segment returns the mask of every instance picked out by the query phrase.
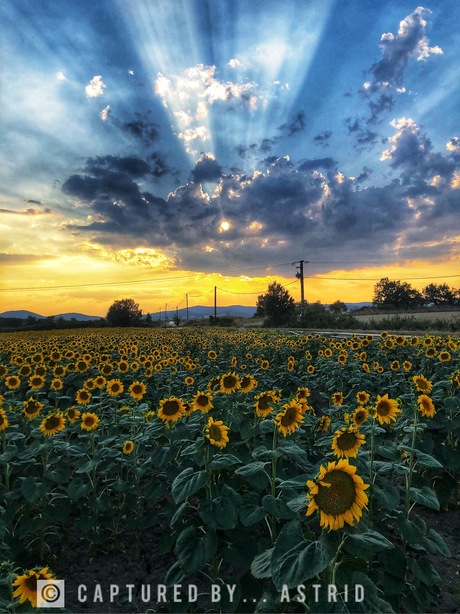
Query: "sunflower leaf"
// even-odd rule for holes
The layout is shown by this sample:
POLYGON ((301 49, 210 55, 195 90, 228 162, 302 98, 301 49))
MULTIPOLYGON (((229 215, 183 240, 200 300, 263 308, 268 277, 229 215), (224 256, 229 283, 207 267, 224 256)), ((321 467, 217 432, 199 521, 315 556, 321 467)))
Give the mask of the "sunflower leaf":
POLYGON ((274 549, 273 547, 256 556, 251 564, 251 572, 253 576, 257 579, 262 579, 271 577, 271 560, 274 549))
POLYGON ((208 473, 205 471, 195 472, 192 467, 188 467, 178 475, 173 481, 171 489, 175 503, 180 503, 197 492, 206 485, 208 478, 208 473))
POLYGON ((440 505, 436 493, 430 488, 424 485, 421 489, 413 487, 410 488, 410 494, 411 500, 421 504, 431 509, 440 510, 440 505))

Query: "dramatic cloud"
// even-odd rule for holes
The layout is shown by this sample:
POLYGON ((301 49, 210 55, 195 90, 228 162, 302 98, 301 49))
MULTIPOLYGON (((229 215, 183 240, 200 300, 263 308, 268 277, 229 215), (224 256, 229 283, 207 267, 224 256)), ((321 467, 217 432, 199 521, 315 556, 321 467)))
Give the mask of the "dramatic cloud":
POLYGON ((191 173, 193 181, 198 182, 210 182, 219 180, 222 175, 222 167, 217 162, 212 154, 203 154, 197 162, 195 168, 191 173))

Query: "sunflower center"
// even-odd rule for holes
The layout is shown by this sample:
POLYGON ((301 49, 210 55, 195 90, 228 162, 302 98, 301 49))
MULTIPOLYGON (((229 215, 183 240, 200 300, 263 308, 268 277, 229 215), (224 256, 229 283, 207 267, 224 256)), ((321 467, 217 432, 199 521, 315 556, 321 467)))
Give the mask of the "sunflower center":
POLYGON ((59 427, 61 423, 60 418, 57 416, 52 416, 48 418, 47 419, 45 425, 46 429, 49 430, 54 430, 54 429, 59 427))
POLYGON ((24 585, 28 591, 35 592, 37 591, 37 577, 35 573, 31 575, 24 581, 24 585))
POLYGON ((228 375, 230 376, 225 376, 223 379, 223 386, 226 388, 231 388, 235 386, 236 384, 236 379, 234 376, 228 375))
POLYGON ((385 401, 380 401, 377 406, 376 410, 379 415, 384 416, 388 415, 390 412, 390 408, 391 410, 390 404, 385 401))
POLYGON ((345 432, 338 437, 337 442, 337 447, 341 450, 346 451, 352 449, 356 444, 358 440, 355 433, 349 432, 345 432))
POLYGON ((209 428, 209 438, 217 442, 222 440, 223 439, 222 434, 222 432, 219 426, 212 424, 209 428))
POLYGON ((287 409, 286 410, 280 421, 281 425, 284 427, 288 427, 292 425, 296 422, 297 418, 297 409, 293 407, 291 407, 287 409))
POLYGON ((207 396, 205 395, 200 395, 197 399, 197 404, 203 407, 206 407, 208 404, 209 400, 207 396))
POLYGON ((244 388, 249 385, 251 380, 250 379, 248 376, 244 376, 241 381, 241 387, 244 388))
POLYGON ((336 516, 344 513, 351 508, 356 499, 355 484, 353 478, 349 474, 339 470, 334 470, 326 475, 322 481, 331 485, 329 487, 318 484, 318 492, 315 496, 315 501, 321 511, 329 515, 336 516))
POLYGON ((179 411, 179 406, 176 400, 171 400, 166 402, 163 406, 163 413, 166 415, 171 416, 176 415, 179 411))
POLYGON ((272 397, 268 395, 264 395, 259 398, 259 400, 258 405, 259 409, 264 410, 270 409, 269 403, 272 402, 272 397))
POLYGON ((89 427, 94 425, 95 422, 93 417, 91 416, 87 416, 85 419, 85 425, 89 427))

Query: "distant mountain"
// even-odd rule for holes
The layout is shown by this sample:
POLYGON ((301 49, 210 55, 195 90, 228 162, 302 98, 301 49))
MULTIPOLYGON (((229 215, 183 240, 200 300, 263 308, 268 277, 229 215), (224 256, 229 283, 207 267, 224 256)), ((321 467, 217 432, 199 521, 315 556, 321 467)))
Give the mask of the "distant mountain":
MULTIPOLYGON (((182 308, 177 310, 177 314, 181 320, 187 319, 202 319, 210 316, 214 316, 214 307, 204 306, 193 306, 188 309, 188 316, 187 313, 187 308, 182 308)), ((230 306, 217 307, 216 311, 217 317, 221 316, 246 317, 252 317, 256 311, 256 307, 250 307, 238 305, 232 305, 230 306)), ((165 316, 165 311, 150 313, 152 319, 157 320, 159 319, 164 320, 165 316)), ((176 309, 172 309, 166 311, 167 319, 172 320, 176 314, 176 309)))
POLYGON ((28 317, 34 317, 40 319, 44 319, 44 316, 35 313, 30 311, 24 310, 11 310, 13 311, 8 311, 1 313, 0 312, 0 317, 7 318, 16 318, 25 319, 28 317))
POLYGON ((82 321, 97 320, 101 319, 102 316, 92 316, 84 314, 71 312, 72 313, 66 313, 55 315, 55 319, 62 318, 65 320, 69 320, 74 319, 78 321, 82 321))
POLYGON ((358 309, 365 307, 370 307, 374 304, 371 302, 359 302, 353 303, 345 302, 346 305, 350 311, 358 309))

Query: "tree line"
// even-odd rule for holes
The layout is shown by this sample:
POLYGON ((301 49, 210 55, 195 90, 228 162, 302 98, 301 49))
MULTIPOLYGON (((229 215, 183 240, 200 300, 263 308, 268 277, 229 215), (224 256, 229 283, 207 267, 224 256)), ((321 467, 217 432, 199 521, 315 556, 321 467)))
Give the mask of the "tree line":
POLYGON ((398 309, 405 310, 430 306, 454 306, 460 304, 460 290, 449 287, 446 283, 429 283, 421 292, 414 288, 410 283, 397 280, 391 280, 387 277, 380 280, 374 287, 373 307, 382 310, 394 310, 398 309))

